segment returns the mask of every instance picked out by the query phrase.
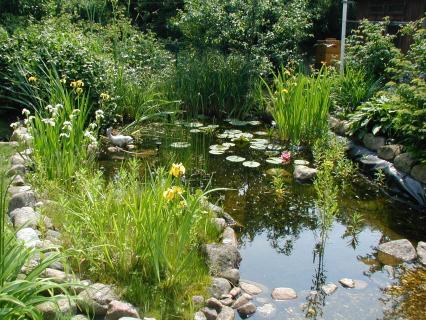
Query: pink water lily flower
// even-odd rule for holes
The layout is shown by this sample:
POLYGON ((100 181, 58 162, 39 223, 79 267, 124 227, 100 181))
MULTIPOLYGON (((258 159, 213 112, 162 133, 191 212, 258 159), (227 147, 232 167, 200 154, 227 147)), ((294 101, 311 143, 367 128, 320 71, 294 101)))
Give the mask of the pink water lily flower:
POLYGON ((288 164, 291 160, 291 153, 289 152, 283 152, 280 157, 282 160, 283 164, 288 164))

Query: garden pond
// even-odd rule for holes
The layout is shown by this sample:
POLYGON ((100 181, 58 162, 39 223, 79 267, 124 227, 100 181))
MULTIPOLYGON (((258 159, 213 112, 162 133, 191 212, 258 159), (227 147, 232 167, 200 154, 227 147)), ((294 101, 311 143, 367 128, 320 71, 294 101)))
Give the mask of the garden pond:
MULTIPOLYGON (((284 151, 290 151, 294 160, 312 161, 302 148, 293 146, 287 147, 272 139, 267 128, 257 121, 247 122, 231 121, 218 125, 205 125, 199 122, 165 124, 152 124, 133 132, 139 142, 134 154, 115 154, 101 161, 100 165, 108 174, 113 175, 125 159, 135 156, 145 159, 151 168, 157 165, 167 165, 171 162, 182 162, 187 169, 187 178, 195 188, 229 188, 215 193, 212 198, 236 220, 242 261, 240 267, 241 277, 244 281, 256 283, 264 291, 253 300, 259 309, 252 319, 263 319, 268 312, 268 319, 358 319, 361 314, 363 319, 387 319, 396 315, 392 304, 399 299, 386 293, 385 288, 398 281, 398 265, 393 269, 385 266, 378 260, 375 249, 380 243, 405 237, 414 242, 425 240, 426 226, 424 213, 408 205, 397 202, 384 195, 377 186, 361 175, 357 176, 341 194, 339 201, 339 213, 334 221, 322 252, 318 250, 320 224, 316 207, 314 187, 310 184, 301 184, 293 180, 292 165, 283 165, 278 157, 284 151), (272 301, 271 292, 274 287, 290 287, 297 291, 298 299, 282 302, 272 301), (273 175, 278 173, 284 178, 284 192, 278 195, 272 184, 273 175), (358 279, 357 288, 347 290, 338 284, 340 278, 358 279), (322 285, 331 282, 337 284, 338 289, 332 295, 324 295, 320 289, 322 285), (316 289, 318 294, 311 294, 316 289)), ((402 267, 416 268, 410 264, 402 267)))

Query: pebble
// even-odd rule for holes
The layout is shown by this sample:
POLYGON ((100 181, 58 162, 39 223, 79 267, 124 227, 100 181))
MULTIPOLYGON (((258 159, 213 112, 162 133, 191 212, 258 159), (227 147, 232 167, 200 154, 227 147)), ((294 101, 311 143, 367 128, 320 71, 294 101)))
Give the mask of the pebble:
POLYGON ((275 300, 288 300, 295 299, 297 298, 297 294, 295 290, 291 288, 280 287, 282 288, 277 288, 273 289, 272 294, 272 298, 275 300))
POLYGON ((339 283, 344 287, 349 288, 353 288, 355 287, 355 283, 354 280, 347 278, 343 278, 339 280, 339 283))
POLYGON ((337 286, 333 283, 329 283, 324 285, 321 287, 321 289, 325 294, 330 295, 336 291, 337 290, 337 286))

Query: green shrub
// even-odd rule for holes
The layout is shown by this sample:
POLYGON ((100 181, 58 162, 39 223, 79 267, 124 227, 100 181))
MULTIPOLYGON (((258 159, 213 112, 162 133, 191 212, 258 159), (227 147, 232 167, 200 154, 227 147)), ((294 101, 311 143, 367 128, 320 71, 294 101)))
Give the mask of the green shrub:
POLYGON ((35 18, 40 19, 45 16, 55 14, 58 8, 58 0, 3 0, 0 3, 0 13, 9 13, 15 15, 30 16, 35 18))
POLYGON ((241 117, 249 115, 253 110, 254 106, 252 94, 257 73, 255 67, 245 56, 232 54, 227 56, 215 51, 208 51, 201 54, 189 52, 182 53, 178 56, 175 79, 172 79, 172 97, 176 100, 181 100, 184 109, 191 115, 202 114, 219 117, 230 116, 241 117))
POLYGON ((336 112, 344 116, 352 112, 363 102, 371 98, 380 88, 380 81, 368 76, 366 72, 361 68, 355 69, 351 67, 346 67, 343 74, 336 75, 332 88, 332 96, 333 106, 336 112))
POLYGON ((426 68, 426 52, 425 48, 426 37, 426 33, 422 25, 422 20, 407 25, 402 32, 411 36, 414 41, 406 55, 398 55, 392 59, 389 68, 385 71, 393 78, 386 85, 383 91, 380 91, 374 98, 360 106, 351 118, 353 129, 357 134, 362 135, 367 132, 380 133, 395 138, 401 142, 405 143, 414 154, 421 158, 426 158, 425 146, 426 136, 426 84, 425 80, 426 68))
POLYGON ((193 0, 185 0, 184 5, 184 10, 181 10, 174 21, 183 34, 185 39, 197 48, 216 48, 225 53, 232 52, 250 56, 252 60, 256 60, 266 73, 272 62, 276 67, 291 60, 300 60, 301 56, 300 45, 302 41, 309 39, 312 25, 312 18, 306 0, 281 1, 269 0, 262 1, 256 0, 249 1, 241 0, 224 1, 220 0, 205 1, 193 0))
POLYGON ((321 136, 328 127, 328 114, 330 103, 330 82, 327 69, 323 68, 316 74, 309 76, 299 73, 293 75, 290 70, 282 68, 281 71, 274 75, 273 83, 269 85, 264 81, 268 94, 264 101, 267 109, 272 115, 277 125, 278 133, 282 139, 289 140, 294 144, 314 142, 317 137, 321 136))
POLYGON ((385 72, 386 68, 391 67, 392 59, 399 55, 400 51, 395 46, 394 42, 395 36, 388 33, 387 30, 390 22, 389 18, 385 18, 381 23, 374 23, 367 20, 362 20, 359 27, 353 31, 347 40, 347 53, 346 57, 347 65, 353 68, 361 68, 365 70, 365 72, 375 80, 380 78, 386 76, 385 72))
POLYGON ((140 162, 130 162, 130 168, 122 168, 112 181, 105 181, 101 173, 90 175, 83 171, 77 174, 76 180, 71 189, 63 190, 60 199, 61 206, 52 212, 63 212, 55 217, 61 220, 67 240, 74 251, 73 259, 76 269, 95 280, 113 282, 123 288, 126 298, 150 311, 162 309, 160 319, 167 319, 182 315, 182 306, 187 304, 194 291, 201 289, 208 279, 208 271, 200 253, 200 244, 216 238, 217 232, 211 222, 210 215, 202 209, 200 201, 202 194, 192 194, 180 178, 176 178, 161 169, 148 175, 144 178, 140 178, 140 162))

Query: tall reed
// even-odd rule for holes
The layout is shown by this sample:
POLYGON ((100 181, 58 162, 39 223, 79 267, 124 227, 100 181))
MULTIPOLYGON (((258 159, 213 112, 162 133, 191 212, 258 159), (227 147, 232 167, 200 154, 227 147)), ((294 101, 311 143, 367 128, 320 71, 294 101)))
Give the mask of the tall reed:
POLYGON ((184 184, 182 179, 173 177, 161 169, 139 180, 140 163, 135 161, 130 164, 130 168, 121 170, 112 181, 106 182, 100 173, 91 177, 83 172, 77 174, 73 188, 65 190, 61 198, 63 212, 60 217, 70 245, 74 252, 74 263, 78 270, 96 280, 115 282, 121 287, 129 300, 149 310, 160 310, 162 320, 181 313, 181 303, 188 303, 188 297, 205 283, 208 273, 199 249, 200 244, 216 237, 216 230, 211 224, 209 214, 204 211, 200 203, 201 193, 191 194, 184 184))
POLYGON ((278 73, 274 74, 272 84, 268 84, 265 79, 263 82, 268 94, 264 97, 263 101, 272 115, 277 125, 279 135, 282 139, 291 141, 293 144, 306 143, 310 143, 323 134, 327 129, 328 121, 328 114, 330 103, 330 82, 327 69, 324 67, 317 73, 310 76, 300 73, 293 74, 288 70, 283 67, 278 73))

